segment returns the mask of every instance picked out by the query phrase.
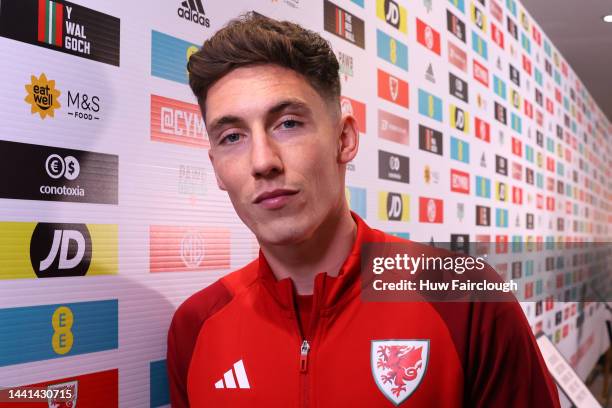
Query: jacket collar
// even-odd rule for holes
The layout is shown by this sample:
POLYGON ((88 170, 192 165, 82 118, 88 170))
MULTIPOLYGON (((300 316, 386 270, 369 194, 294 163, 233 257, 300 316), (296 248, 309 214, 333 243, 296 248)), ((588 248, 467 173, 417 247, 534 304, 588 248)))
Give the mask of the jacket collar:
MULTIPOLYGON (((333 277, 323 271, 316 274, 313 295, 313 305, 315 309, 321 310, 322 313, 331 312, 334 307, 345 303, 359 294, 360 290, 361 246, 368 242, 385 242, 384 233, 371 228, 355 213, 351 211, 351 215, 357 225, 357 232, 355 241, 349 254, 341 267, 337 276, 333 277)), ((288 277, 277 281, 262 251, 260 249, 258 261, 258 275, 264 285, 279 304, 290 313, 293 313, 294 305, 294 288, 293 281, 288 277)))

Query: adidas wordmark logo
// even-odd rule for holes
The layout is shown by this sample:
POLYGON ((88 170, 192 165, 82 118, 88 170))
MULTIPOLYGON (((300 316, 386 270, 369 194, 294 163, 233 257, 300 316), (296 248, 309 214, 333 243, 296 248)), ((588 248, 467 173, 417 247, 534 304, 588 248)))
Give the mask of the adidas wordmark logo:
POLYGON ((234 363, 233 367, 224 374, 222 379, 218 380, 215 384, 215 388, 220 389, 225 389, 223 388, 232 389, 238 388, 243 389, 250 389, 250 385, 248 379, 244 366, 243 362, 244 361, 240 360, 234 363))
POLYGON ((184 8, 189 8, 187 9, 195 10, 202 14, 205 14, 201 0, 187 0, 182 2, 181 6, 184 8))
POLYGON ((210 21, 206 14, 202 4, 202 0, 184 0, 181 4, 177 10, 178 16, 185 19, 201 25, 206 27, 210 27, 210 21))

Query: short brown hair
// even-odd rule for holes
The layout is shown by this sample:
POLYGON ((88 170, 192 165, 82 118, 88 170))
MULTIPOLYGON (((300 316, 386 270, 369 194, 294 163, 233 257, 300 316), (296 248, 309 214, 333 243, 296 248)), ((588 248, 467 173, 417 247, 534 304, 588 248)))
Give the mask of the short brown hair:
POLYGON ((190 56, 187 66, 189 73, 189 85, 197 98, 204 117, 206 96, 209 89, 214 83, 234 69, 251 65, 266 64, 275 64, 295 71, 305 77, 308 82, 325 100, 330 102, 339 109, 340 90, 339 65, 328 41, 324 39, 317 33, 306 29, 297 24, 287 21, 278 21, 254 12, 249 12, 231 21, 204 43, 200 50, 190 56))

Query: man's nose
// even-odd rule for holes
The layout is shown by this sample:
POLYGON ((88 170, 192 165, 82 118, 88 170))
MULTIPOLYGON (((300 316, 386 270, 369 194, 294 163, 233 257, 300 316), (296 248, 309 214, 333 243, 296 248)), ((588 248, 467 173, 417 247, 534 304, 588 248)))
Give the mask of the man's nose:
POLYGON ((255 131, 252 135, 251 152, 252 176, 255 177, 270 177, 283 172, 283 165, 279 150, 279 147, 275 141, 271 139, 264 129, 255 131))

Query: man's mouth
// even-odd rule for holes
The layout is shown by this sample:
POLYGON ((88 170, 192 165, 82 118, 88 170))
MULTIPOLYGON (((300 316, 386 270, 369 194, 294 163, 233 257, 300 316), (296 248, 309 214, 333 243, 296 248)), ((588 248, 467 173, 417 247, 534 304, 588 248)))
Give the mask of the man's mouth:
POLYGON ((258 204, 267 209, 277 209, 283 207, 290 199, 294 195, 298 193, 298 190, 284 189, 277 189, 273 190, 265 191, 257 196, 253 201, 254 204, 258 204))

